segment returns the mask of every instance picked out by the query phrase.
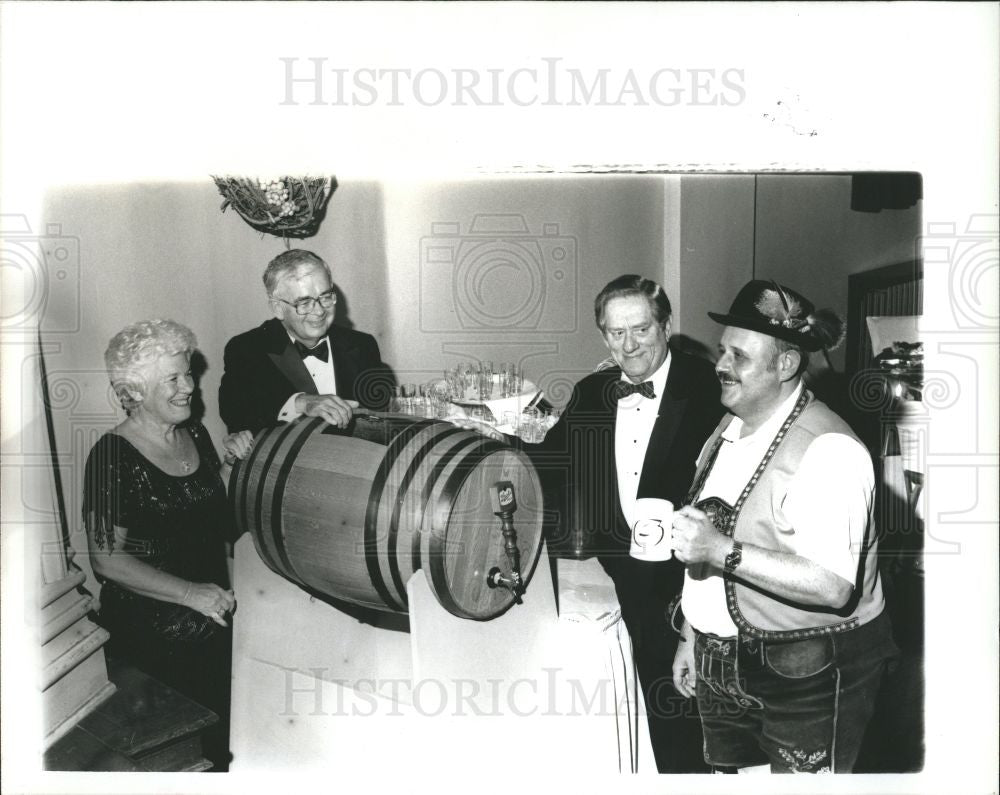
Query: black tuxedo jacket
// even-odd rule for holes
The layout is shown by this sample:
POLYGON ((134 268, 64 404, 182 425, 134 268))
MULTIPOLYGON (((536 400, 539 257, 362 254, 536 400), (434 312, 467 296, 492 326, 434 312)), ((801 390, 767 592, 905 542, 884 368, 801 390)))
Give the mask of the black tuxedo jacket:
MULTIPOLYGON (((278 412, 291 395, 300 392, 317 395, 317 389, 282 324, 276 319, 270 319, 258 327, 235 337, 225 346, 224 369, 219 394, 220 413, 229 431, 250 430, 255 433, 261 429, 277 424, 278 412)), ((391 373, 381 360, 377 342, 370 334, 332 326, 327 335, 333 359, 338 397, 357 400, 365 408, 381 410, 387 405, 393 381, 391 373)))
MULTIPOLYGON (((529 452, 542 480, 549 506, 558 514, 549 524, 550 545, 557 549, 584 546, 584 555, 596 555, 615 583, 623 613, 634 639, 655 655, 665 608, 682 587, 684 566, 675 559, 660 563, 639 562, 628 556, 631 535, 620 506, 615 458, 615 432, 617 405, 613 390, 622 373, 616 368, 587 375, 576 386, 559 422, 549 431, 543 443, 529 452)), ((696 461, 702 447, 724 412, 719 400, 720 386, 711 362, 673 350, 671 364, 644 461, 637 496, 671 500, 676 510, 682 506, 693 479, 696 461)))

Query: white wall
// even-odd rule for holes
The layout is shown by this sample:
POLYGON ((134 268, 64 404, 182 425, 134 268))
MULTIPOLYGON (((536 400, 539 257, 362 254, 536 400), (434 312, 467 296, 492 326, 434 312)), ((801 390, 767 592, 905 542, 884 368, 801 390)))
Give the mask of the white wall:
POLYGON ((441 374, 442 369, 464 359, 522 362, 529 377, 539 379, 553 402, 565 402, 569 387, 608 354, 593 321, 593 297, 611 278, 629 271, 662 280, 664 217, 662 176, 574 176, 503 178, 427 185, 389 184, 386 188, 386 253, 391 275, 388 310, 393 322, 386 356, 399 370, 400 380, 416 382, 441 374))
POLYGON ((707 311, 726 311, 740 287, 752 278, 752 261, 754 222, 753 177, 749 175, 686 175, 681 177, 680 200, 680 287, 674 309, 677 320, 675 331, 682 333, 697 345, 702 346, 714 357, 722 328, 707 316, 707 311))

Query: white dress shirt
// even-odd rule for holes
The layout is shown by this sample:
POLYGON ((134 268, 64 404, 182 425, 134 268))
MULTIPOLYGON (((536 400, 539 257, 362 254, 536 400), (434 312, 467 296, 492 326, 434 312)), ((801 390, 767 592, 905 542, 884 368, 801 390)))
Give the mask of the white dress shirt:
MULTIPOLYGON (((328 351, 328 359, 326 363, 316 356, 307 356, 302 360, 317 389, 317 394, 321 395, 336 394, 336 387, 335 372, 332 351, 329 346, 329 339, 325 338, 315 347, 326 346, 328 351)), ((295 408, 295 401, 298 396, 306 393, 299 392, 293 394, 284 404, 279 412, 277 419, 281 421, 290 421, 302 415, 295 408)), ((294 345, 294 339, 290 337, 294 345)))
MULTIPOLYGON (((627 523, 631 527, 635 519, 634 514, 638 487, 652 429, 659 415, 660 400, 663 395, 671 361, 669 349, 665 360, 649 379, 653 385, 655 397, 650 399, 636 393, 620 399, 617 406, 615 433, 615 461, 617 472, 620 504, 627 523)), ((623 373, 621 381, 629 381, 623 373)))
MULTIPOLYGON (((855 582, 859 557, 864 538, 874 485, 874 475, 870 458, 863 445, 847 435, 830 433, 819 436, 810 444, 784 498, 782 509, 794 528, 788 541, 794 554, 809 560, 850 582, 855 582)), ((740 438, 744 422, 735 416, 722 434, 723 442, 698 500, 714 496, 734 505, 804 388, 800 384, 763 425, 750 435, 740 438)), ((686 619, 699 631, 727 637, 739 632, 728 611, 723 577, 718 569, 703 580, 691 579, 686 570, 683 591, 683 610, 686 619)), ((701 455, 707 454, 707 444, 701 455)))

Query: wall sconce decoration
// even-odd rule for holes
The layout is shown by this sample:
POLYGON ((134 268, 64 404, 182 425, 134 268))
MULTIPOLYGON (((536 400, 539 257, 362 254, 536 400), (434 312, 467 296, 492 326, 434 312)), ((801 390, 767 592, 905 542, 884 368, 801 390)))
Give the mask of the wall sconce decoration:
POLYGON ((229 176, 211 176, 224 200, 221 206, 222 212, 231 206, 249 226, 260 232, 284 238, 288 245, 288 238, 307 238, 316 233, 325 215, 327 204, 337 186, 336 177, 289 177, 258 178, 229 176))

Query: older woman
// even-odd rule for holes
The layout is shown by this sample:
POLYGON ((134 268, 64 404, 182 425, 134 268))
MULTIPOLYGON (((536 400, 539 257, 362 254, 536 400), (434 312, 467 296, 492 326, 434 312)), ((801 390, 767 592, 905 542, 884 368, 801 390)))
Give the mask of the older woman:
POLYGON ((232 525, 222 478, 231 462, 246 455, 253 443, 249 431, 224 437, 225 465, 220 461, 205 427, 189 422, 194 385, 189 362, 197 341, 189 329, 168 319, 134 323, 112 337, 104 358, 112 386, 128 417, 96 442, 86 464, 83 512, 93 569, 102 586, 99 620, 111 632, 110 653, 129 662, 220 714, 220 723, 205 739, 205 753, 219 770, 228 767, 228 727, 231 633, 227 618, 236 607, 233 592, 229 589, 224 542, 232 536, 232 525))

